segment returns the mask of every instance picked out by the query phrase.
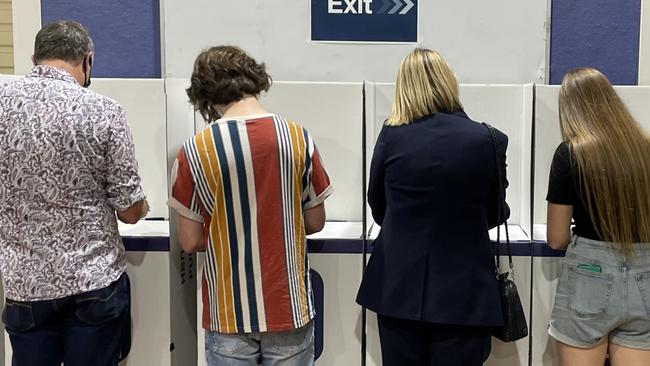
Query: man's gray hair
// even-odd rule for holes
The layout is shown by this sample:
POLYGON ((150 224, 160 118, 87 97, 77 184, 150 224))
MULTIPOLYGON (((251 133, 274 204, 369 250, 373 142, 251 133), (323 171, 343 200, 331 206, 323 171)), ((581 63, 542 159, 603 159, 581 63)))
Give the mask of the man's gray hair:
POLYGON ((77 22, 65 20, 50 23, 44 26, 35 37, 34 56, 35 63, 45 60, 63 60, 76 66, 80 64, 88 53, 94 51, 94 45, 88 31, 84 26, 77 22))

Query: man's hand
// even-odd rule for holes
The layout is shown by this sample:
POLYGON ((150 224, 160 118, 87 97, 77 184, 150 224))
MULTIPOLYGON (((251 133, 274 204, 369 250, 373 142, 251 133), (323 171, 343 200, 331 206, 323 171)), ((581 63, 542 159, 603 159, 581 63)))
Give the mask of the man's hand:
POLYGON ((146 199, 137 202, 130 207, 124 211, 117 213, 117 216, 120 221, 127 224, 135 224, 141 219, 145 217, 149 211, 150 207, 146 199))

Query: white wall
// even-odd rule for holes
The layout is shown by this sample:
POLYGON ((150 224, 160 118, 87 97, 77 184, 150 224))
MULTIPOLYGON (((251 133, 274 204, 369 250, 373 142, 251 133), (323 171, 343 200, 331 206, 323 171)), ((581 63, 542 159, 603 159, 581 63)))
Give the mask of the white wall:
MULTIPOLYGON (((266 61, 272 76, 277 80, 325 81, 358 81, 393 82, 400 60, 412 49, 414 45, 389 45, 315 44, 310 42, 310 0, 232 1, 196 0, 191 2, 164 0, 164 33, 167 77, 189 77, 195 57, 204 48, 220 44, 234 44, 242 47, 261 60, 266 61)), ((490 1, 475 1, 471 0, 439 1, 421 0, 419 9, 420 23, 419 45, 437 49, 447 58, 463 83, 525 83, 543 79, 545 73, 547 0, 529 1, 510 0, 490 1)))
MULTIPOLYGON (((372 80, 378 82, 393 82, 400 60, 415 46, 411 45, 367 45, 310 43, 309 38, 310 28, 309 1, 281 0, 271 2, 262 0, 246 1, 230 1, 195 0, 190 4, 177 0, 161 0, 162 32, 164 59, 162 67, 168 77, 186 78, 190 75, 195 57, 203 49, 209 46, 226 43, 239 45, 267 63, 272 76, 277 80, 328 81, 353 81, 372 80)), ((524 83, 543 80, 546 74, 548 0, 530 1, 504 0, 497 2, 479 2, 471 0, 459 0, 451 2, 420 0, 420 25, 419 46, 437 49, 447 58, 463 83, 524 83)), ((40 0, 20 0, 13 2, 14 30, 14 62, 16 74, 26 74, 30 69, 34 38, 41 25, 40 0)))

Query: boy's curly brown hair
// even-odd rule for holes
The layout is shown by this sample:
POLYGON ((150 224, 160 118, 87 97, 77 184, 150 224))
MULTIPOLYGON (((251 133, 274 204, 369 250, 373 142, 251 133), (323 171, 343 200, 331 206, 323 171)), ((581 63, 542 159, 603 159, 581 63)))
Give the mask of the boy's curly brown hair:
POLYGON ((246 96, 258 96, 261 92, 269 90, 272 80, 266 71, 266 67, 264 63, 259 64, 241 49, 233 46, 217 46, 202 52, 196 59, 191 80, 191 85, 186 91, 189 98, 195 109, 200 112, 204 119, 208 122, 212 122, 220 118, 216 105, 227 105, 240 100, 246 96))

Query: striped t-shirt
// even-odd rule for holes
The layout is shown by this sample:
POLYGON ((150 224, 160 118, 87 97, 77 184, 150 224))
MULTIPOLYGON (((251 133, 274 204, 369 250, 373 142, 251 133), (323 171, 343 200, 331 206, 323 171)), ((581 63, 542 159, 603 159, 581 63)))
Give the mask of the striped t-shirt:
POLYGON ((211 124, 203 131, 187 141, 179 152, 173 172, 173 185, 170 204, 178 213, 190 219, 204 223, 206 246, 206 258, 202 278, 203 326, 206 330, 224 333, 243 333, 291 330, 305 325, 315 316, 303 217, 303 211, 321 204, 333 191, 312 137, 304 128, 277 115, 269 114, 236 118, 223 118, 211 124))

